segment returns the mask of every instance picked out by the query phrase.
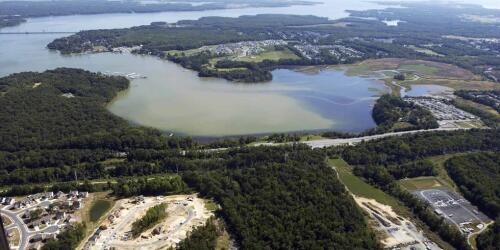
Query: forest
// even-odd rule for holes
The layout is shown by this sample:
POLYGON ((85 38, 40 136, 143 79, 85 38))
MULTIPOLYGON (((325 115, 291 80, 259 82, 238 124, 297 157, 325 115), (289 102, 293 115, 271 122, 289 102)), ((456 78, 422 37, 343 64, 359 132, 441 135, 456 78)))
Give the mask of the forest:
POLYGON ((452 131, 430 132, 387 138, 368 142, 363 142, 353 147, 348 147, 343 150, 341 157, 352 165, 378 165, 399 164, 417 160, 429 156, 441 155, 458 152, 479 151, 487 150, 496 151, 500 150, 500 130, 484 130, 472 129, 467 131, 452 131))
POLYGON ((213 198, 222 206, 222 216, 228 224, 229 230, 233 232, 242 249, 381 249, 368 227, 361 212, 336 176, 335 172, 325 164, 323 154, 304 147, 293 148, 248 148, 229 152, 232 158, 226 167, 209 171, 187 171, 183 178, 191 186, 199 190, 200 194, 213 198))
POLYGON ((497 152, 483 152, 467 154, 467 155, 456 156, 446 161, 445 166, 449 175, 460 189, 461 193, 472 203, 478 206, 481 210, 492 218, 495 218, 500 215, 500 152, 496 151, 497 152))
POLYGON ((376 129, 382 132, 395 132, 405 130, 430 129, 439 127, 436 118, 427 110, 421 107, 406 101, 399 97, 388 94, 383 94, 376 102, 373 108, 372 117, 378 126, 376 129), (394 128, 395 124, 404 122, 411 125, 399 128, 394 128))

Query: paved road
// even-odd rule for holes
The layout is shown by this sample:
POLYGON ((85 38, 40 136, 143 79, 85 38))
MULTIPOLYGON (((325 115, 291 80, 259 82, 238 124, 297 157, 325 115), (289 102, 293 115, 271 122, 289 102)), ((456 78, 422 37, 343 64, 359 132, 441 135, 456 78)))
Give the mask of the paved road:
POLYGON ((18 217, 16 213, 10 211, 4 210, 2 210, 1 213, 12 221, 14 226, 9 227, 9 228, 13 228, 15 227, 19 229, 20 235, 20 242, 19 247, 18 249, 22 250, 27 249, 29 239, 32 235, 28 230, 27 226, 24 223, 21 218, 18 217))
POLYGON ((14 212, 4 209, 0 211, 1 214, 9 218, 12 222, 14 223, 5 228, 8 229, 17 228, 20 233, 20 239, 19 250, 27 249, 29 243, 29 239, 36 234, 41 233, 53 233, 59 230, 59 226, 55 225, 50 226, 38 231, 30 231, 24 221, 18 216, 23 213, 28 209, 33 207, 42 206, 40 207, 46 206, 52 202, 50 201, 43 201, 33 206, 31 206, 25 209, 14 212))
MULTIPOLYGON (((339 139, 322 139, 306 141, 301 142, 313 148, 323 148, 332 146, 349 145, 353 145, 359 143, 363 141, 369 141, 383 138, 388 137, 399 136, 409 134, 413 134, 426 132, 437 131, 445 131, 462 130, 455 128, 436 128, 438 129, 418 130, 408 131, 396 132, 367 136, 351 138, 339 139)), ((253 146, 275 146, 289 144, 291 143, 258 143, 253 146)))

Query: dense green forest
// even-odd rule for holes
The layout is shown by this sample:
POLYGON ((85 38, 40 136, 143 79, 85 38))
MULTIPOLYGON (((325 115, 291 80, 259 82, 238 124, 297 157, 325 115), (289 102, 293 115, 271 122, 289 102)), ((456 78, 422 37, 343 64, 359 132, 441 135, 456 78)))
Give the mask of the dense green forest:
POLYGON ((220 222, 219 224, 214 217, 210 217, 204 225, 196 228, 188 234, 187 238, 179 242, 175 248, 173 246, 168 250, 175 250, 173 249, 182 250, 203 250, 216 249, 217 238, 222 235, 224 229, 220 222))
POLYGON ((481 209, 485 213, 491 217, 495 218, 500 215, 500 151, 494 152, 485 152, 475 153, 454 157, 445 162, 445 166, 448 173, 460 189, 461 193, 470 201, 481 209))
POLYGON ((119 197, 128 197, 140 195, 147 195, 152 196, 165 195, 179 193, 184 193, 190 191, 186 185, 179 176, 163 176, 165 177, 157 176, 159 177, 150 178, 119 179, 117 183, 112 186, 113 194, 119 197))
POLYGON ((422 129, 430 129, 439 127, 436 118, 428 110, 416 105, 405 101, 401 98, 390 94, 384 94, 375 103, 372 113, 372 117, 378 126, 376 129, 386 132, 393 131, 422 129), (405 122, 412 125, 400 128, 394 128, 394 124, 405 122))
POLYGON ((132 230, 131 228, 132 236, 135 238, 139 237, 141 233, 142 233, 147 230, 150 229, 167 217, 167 211, 166 213, 167 206, 166 202, 152 207, 147 210, 145 215, 141 218, 132 223, 132 230))
POLYGON ((3 95, 0 99, 0 118, 3 122, 0 131, 1 137, 0 150, 9 151, 18 151, 23 149, 52 148, 63 147, 68 144, 81 140, 85 140, 85 136, 98 137, 102 134, 114 133, 118 135, 123 132, 127 125, 125 121, 114 116, 105 110, 103 106, 113 98, 118 91, 128 88, 129 82, 125 78, 117 77, 109 77, 81 70, 60 68, 55 70, 50 70, 43 73, 24 73, 14 74, 0 79, 0 91, 3 95))
POLYGON ((353 165, 377 165, 400 164, 420 159, 429 156, 442 155, 457 152, 462 152, 486 150, 496 151, 500 150, 500 130, 481 130, 473 129, 466 131, 428 132, 381 139, 367 142, 363 142, 353 147, 348 147, 343 150, 342 157, 348 162, 353 165))
POLYGON ((293 148, 263 148, 231 150, 232 159, 225 168, 204 172, 187 172, 184 176, 186 183, 196 188, 201 194, 214 198, 222 207, 222 215, 239 242, 241 249, 376 249, 381 248, 368 228, 361 212, 336 176, 335 172, 326 165, 323 154, 301 146, 293 148))

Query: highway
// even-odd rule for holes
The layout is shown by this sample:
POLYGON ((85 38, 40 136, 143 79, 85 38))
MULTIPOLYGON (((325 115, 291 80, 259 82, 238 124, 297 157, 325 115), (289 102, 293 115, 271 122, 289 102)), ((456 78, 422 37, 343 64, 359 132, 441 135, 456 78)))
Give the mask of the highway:
MULTIPOLYGON (((461 130, 456 128, 435 128, 437 129, 418 130, 395 132, 360 137, 350 138, 326 139, 322 139, 306 141, 299 142, 305 144, 313 148, 322 148, 334 146, 349 145, 353 145, 365 141, 369 141, 389 137, 411 134, 427 132, 438 131, 446 131, 461 130)), ((252 146, 276 146, 290 144, 292 143, 274 143, 271 142, 267 143, 257 143, 252 146)))

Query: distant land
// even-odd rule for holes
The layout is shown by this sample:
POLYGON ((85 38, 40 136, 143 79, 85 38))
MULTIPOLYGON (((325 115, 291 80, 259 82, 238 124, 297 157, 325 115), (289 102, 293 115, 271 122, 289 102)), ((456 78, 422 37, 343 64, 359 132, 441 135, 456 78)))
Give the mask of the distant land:
POLYGON ((317 4, 318 2, 295 0, 258 0, 254 1, 250 0, 238 0, 234 1, 224 0, 216 0, 208 2, 204 2, 193 0, 178 2, 160 0, 156 1, 113 1, 91 0, 76 0, 72 1, 0 1, 0 27, 13 26, 19 24, 25 18, 34 17, 95 14, 116 13, 148 13, 172 11, 198 11, 224 9, 239 8, 280 7, 286 7, 296 5, 310 5, 317 4))
POLYGON ((498 46, 500 37, 500 27, 490 22, 486 22, 481 17, 500 16, 500 10, 485 9, 477 5, 459 5, 451 7, 426 3, 401 3, 406 8, 392 7, 384 10, 350 11, 350 17, 334 20, 312 16, 262 14, 254 16, 242 16, 238 18, 218 17, 205 17, 198 20, 185 20, 175 23, 155 22, 150 25, 121 29, 83 31, 68 37, 54 40, 48 47, 66 53, 97 52, 112 51, 121 47, 131 47, 134 53, 155 55, 180 64, 184 67, 198 71, 200 76, 212 76, 240 82, 263 82, 273 79, 270 70, 278 67, 302 65, 346 64, 370 59, 389 58, 404 58, 425 60, 451 64, 468 70, 496 83, 500 78, 500 50, 498 46))

